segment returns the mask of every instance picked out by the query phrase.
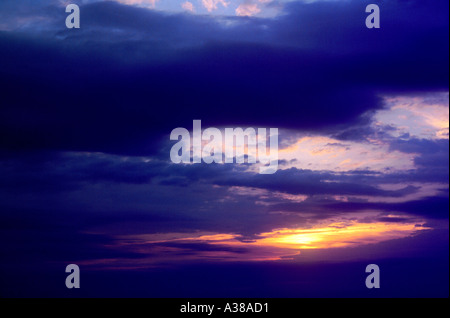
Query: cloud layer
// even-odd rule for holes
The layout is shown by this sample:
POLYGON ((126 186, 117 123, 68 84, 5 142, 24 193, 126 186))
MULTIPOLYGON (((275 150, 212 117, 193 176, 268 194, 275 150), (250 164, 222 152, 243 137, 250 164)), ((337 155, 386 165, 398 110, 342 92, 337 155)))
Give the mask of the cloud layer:
MULTIPOLYGON (((208 1, 178 2, 189 13, 158 9, 163 1, 81 1, 81 29, 65 29, 65 11, 61 1, 1 1, 0 6, 0 175, 0 223, 1 253, 8 256, 0 265, 16 278, 27 263, 45 271, 68 262, 79 262, 92 269, 125 270, 158 267, 153 277, 200 273, 206 266, 215 280, 222 261, 284 259, 319 275, 304 262, 385 260, 389 269, 397 268, 392 258, 415 259, 408 274, 426 269, 438 295, 449 293, 438 274, 448 277, 448 266, 434 273, 429 264, 448 264, 448 184, 449 172, 448 105, 449 54, 448 1, 382 1, 382 29, 369 31, 364 25, 366 1, 297 1, 277 3, 270 1, 208 1), (252 164, 174 164, 169 161, 170 133, 176 126, 191 129, 193 119, 200 119, 205 127, 275 127, 280 129, 280 168, 274 175, 258 175, 252 164), (379 232, 390 240, 355 237, 340 241, 342 248, 321 242, 317 250, 299 254, 257 245, 265 236, 314 230, 335 231, 380 225, 393 231, 379 232), (276 6, 277 14, 269 17, 260 14, 276 6), (195 267, 183 269, 180 259, 195 267), (209 263, 195 268, 196 261, 209 263), (215 14, 226 9, 232 14, 215 14), (170 272, 168 265, 179 268, 170 272)), ((295 271, 283 264, 228 265, 226 275, 237 273, 245 278, 246 268, 273 271, 272 278, 282 277, 282 295, 305 295, 290 289, 283 273, 295 271)), ((392 286, 385 294, 423 295, 427 292, 392 286)), ((273 283, 259 294, 272 296, 279 285, 273 283)), ((12 279, 0 291, 8 295, 15 288, 12 279)), ((259 295, 257 289, 248 294, 236 287, 227 286, 239 295, 259 295)), ((168 294, 174 290, 160 288, 168 294)))

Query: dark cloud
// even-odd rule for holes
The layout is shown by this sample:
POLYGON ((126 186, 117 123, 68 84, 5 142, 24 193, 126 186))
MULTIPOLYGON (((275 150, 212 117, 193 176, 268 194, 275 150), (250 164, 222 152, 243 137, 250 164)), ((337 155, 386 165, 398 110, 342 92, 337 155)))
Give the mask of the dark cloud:
MULTIPOLYGON (((145 158, 126 158, 118 156, 99 154, 75 154, 64 154, 41 162, 20 161, 12 159, 3 161, 2 167, 3 177, 0 185, 6 191, 55 191, 74 190, 78 188, 82 188, 84 184, 111 183, 138 184, 149 184, 156 183, 163 186, 184 186, 197 182, 229 187, 238 186, 256 188, 292 194, 319 195, 355 195, 399 197, 414 193, 419 189, 415 186, 405 186, 399 190, 382 190, 376 186, 384 182, 388 183, 406 181, 401 179, 402 174, 398 173, 395 178, 374 172, 354 171, 347 173, 339 173, 328 171, 316 171, 293 168, 279 170, 272 175, 263 175, 248 171, 249 165, 211 164, 198 164, 192 165, 174 164, 154 159, 146 162, 145 158)), ((410 182, 415 180, 409 173, 403 173, 410 182)))
MULTIPOLYGON (((126 258, 135 259, 141 257, 139 253, 115 250, 107 247, 115 243, 115 239, 109 235, 83 233, 86 223, 86 217, 81 214, 73 213, 66 211, 54 211, 52 207, 46 210, 32 209, 13 209, 2 207, 0 231, 0 239, 8 244, 2 244, 0 250, 6 257, 1 260, 3 265, 27 262, 36 264, 40 266, 54 262, 71 262, 109 258, 126 258)), ((88 221, 91 227, 98 215, 88 221)))
MULTIPOLYGON (((355 213, 368 210, 405 213, 420 216, 426 219, 448 219, 448 197, 434 197, 403 203, 376 203, 350 198, 348 202, 335 201, 332 196, 353 196, 401 198, 419 192, 420 186, 407 186, 408 182, 417 182, 409 171, 392 176, 370 171, 352 171, 345 173, 291 169, 279 171, 273 175, 261 175, 248 171, 246 166, 234 165, 177 165, 154 159, 147 163, 140 158, 125 158, 118 156, 99 154, 68 154, 14 157, 0 162, 2 178, 0 190, 2 221, 6 229, 10 227, 35 225, 44 229, 56 221, 77 231, 88 231, 95 229, 118 234, 180 232, 200 230, 222 233, 238 233, 250 238, 260 233, 296 224, 304 224, 346 213, 355 213), (277 193, 308 195, 307 199, 299 203, 280 197, 277 193), (401 190, 382 190, 378 184, 396 184, 406 182, 401 190), (279 211, 296 213, 287 216, 273 213, 279 211), (254 193, 246 194, 244 189, 253 189, 254 193)), ((433 174, 429 179, 422 177, 419 181, 435 182, 433 174)))
POLYGON ((397 150, 406 153, 415 153, 423 155, 429 154, 442 153, 448 153, 449 142, 445 139, 437 140, 410 138, 404 139, 400 137, 391 141, 390 146, 390 150, 397 150))
MULTIPOLYGON (((309 212, 317 213, 318 218, 328 217, 332 215, 338 215, 342 213, 352 213, 366 211, 375 211, 391 213, 404 213, 408 215, 419 216, 426 219, 439 219, 446 220, 449 216, 449 200, 448 196, 434 196, 398 203, 376 202, 369 202, 366 200, 359 200, 351 199, 347 202, 338 201, 330 198, 318 197, 320 198, 311 198, 300 203, 282 203, 273 205, 270 209, 274 211, 285 211, 302 213, 309 212)), ((401 222, 401 218, 389 218, 389 222, 401 222)), ((382 216, 381 219, 386 220, 382 216)))
POLYGON ((154 154, 160 137, 166 138, 172 129, 179 126, 190 127, 192 119, 201 118, 207 126, 230 125, 284 127, 305 130, 330 130, 368 120, 361 114, 381 107, 379 94, 384 92, 446 89, 448 85, 448 20, 444 13, 449 3, 438 1, 431 6, 416 2, 406 4, 402 2, 386 3, 383 7, 383 27, 379 30, 367 30, 364 25, 364 3, 294 3, 286 7, 286 14, 274 19, 251 19, 225 18, 220 22, 214 18, 189 15, 168 15, 154 11, 107 2, 83 5, 83 27, 79 30, 66 30, 63 23, 64 11, 58 19, 50 19, 49 28, 42 31, 3 32, 0 36, 3 105, 1 111, 1 147, 11 149, 35 148, 98 151, 131 154, 154 154))
POLYGON ((293 194, 320 195, 320 194, 339 195, 357 195, 386 196, 399 197, 407 194, 414 193, 417 188, 412 186, 406 187, 400 190, 390 191, 378 189, 370 185, 345 181, 345 176, 342 181, 340 176, 332 173, 322 172, 316 172, 308 170, 301 170, 294 168, 283 170, 279 170, 274 174, 269 176, 265 175, 237 176, 235 178, 231 177, 225 180, 219 180, 217 183, 221 185, 229 185, 263 188, 272 191, 278 191, 293 194))
POLYGON ((241 247, 235 247, 218 244, 201 243, 201 242, 197 243, 181 242, 164 242, 160 243, 149 244, 149 247, 155 246, 159 246, 175 248, 180 249, 182 253, 189 253, 194 255, 198 252, 203 252, 220 251, 229 252, 237 254, 242 254, 250 252, 248 249, 241 247))

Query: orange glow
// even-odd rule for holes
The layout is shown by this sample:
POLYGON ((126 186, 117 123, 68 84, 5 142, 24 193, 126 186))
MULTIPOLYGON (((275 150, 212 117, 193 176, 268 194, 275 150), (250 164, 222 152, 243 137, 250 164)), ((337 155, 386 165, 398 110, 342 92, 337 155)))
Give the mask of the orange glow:
MULTIPOLYGON (((308 229, 283 229, 261 234, 261 239, 257 240, 254 244, 284 248, 305 249, 319 249, 354 246, 373 243, 410 236, 415 233, 418 229, 415 224, 411 223, 378 222, 374 223, 358 223, 353 220, 350 224, 334 223, 325 227, 308 229)), ((419 229, 426 229, 422 227, 419 229)))
POLYGON ((185 261, 262 261, 287 260, 297 257, 301 257, 301 250, 345 248, 379 243, 385 241, 413 236, 421 231, 431 229, 422 225, 423 221, 414 220, 406 221, 395 215, 389 215, 384 217, 393 220, 389 222, 380 222, 364 223, 355 219, 328 220, 323 220, 321 224, 308 228, 278 229, 263 233, 252 239, 243 239, 242 235, 234 234, 203 232, 127 235, 117 237, 117 244, 109 247, 149 255, 140 259, 104 260, 98 260, 94 263, 84 262, 84 265, 98 265, 103 263, 106 268, 142 268, 179 261, 179 254, 183 253, 185 261), (207 245, 211 248, 201 248, 207 245))
POLYGON ((378 243, 383 241, 407 237, 412 235, 421 230, 430 229, 422 226, 417 227, 415 223, 382 222, 370 223, 359 223, 356 221, 352 221, 345 223, 332 223, 327 226, 308 229, 280 229, 270 232, 262 233, 256 240, 249 242, 243 242, 236 239, 240 236, 231 237, 228 235, 219 234, 186 239, 188 240, 203 241, 207 241, 211 244, 217 244, 244 247, 250 248, 255 247, 269 247, 275 250, 278 249, 286 251, 291 249, 291 255, 293 250, 297 251, 303 249, 322 249, 348 247, 378 243))

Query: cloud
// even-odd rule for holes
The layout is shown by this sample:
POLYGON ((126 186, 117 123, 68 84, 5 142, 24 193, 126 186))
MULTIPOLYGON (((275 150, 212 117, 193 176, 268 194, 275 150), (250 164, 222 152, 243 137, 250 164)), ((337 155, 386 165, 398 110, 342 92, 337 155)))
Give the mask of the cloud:
POLYGON ((443 219, 448 219, 449 215, 449 196, 437 196, 422 199, 422 200, 411 201, 400 203, 384 203, 380 202, 378 203, 356 202, 345 202, 333 203, 328 206, 334 209, 348 211, 374 209, 389 212, 401 212, 430 218, 443 219))
MULTIPOLYGON (((303 170, 294 168, 280 170, 269 176, 256 174, 250 171, 246 165, 219 164, 179 165, 156 159, 125 157, 100 154, 67 153, 40 159, 26 156, 22 159, 16 155, 2 160, 3 166, 1 170, 3 176, 0 188, 11 197, 3 202, 14 202, 15 193, 43 196, 42 203, 47 202, 43 194, 56 195, 71 195, 72 191, 85 193, 87 199, 91 196, 84 187, 89 186, 103 194, 104 187, 118 187, 116 191, 127 186, 136 190, 137 201, 147 198, 141 196, 140 188, 152 187, 161 191, 166 187, 173 190, 179 187, 195 188, 201 185, 224 187, 216 199, 220 200, 231 194, 226 192, 226 188, 257 189, 271 193, 257 192, 252 201, 264 202, 269 205, 282 202, 302 202, 309 196, 343 196, 356 197, 371 198, 379 197, 386 202, 390 198, 404 198, 409 201, 411 197, 423 196, 430 191, 420 191, 423 182, 442 182, 434 174, 422 175, 420 171, 416 172, 407 171, 388 174, 359 171, 340 172, 303 170), (393 184, 397 187, 380 187, 387 184, 393 184), (303 196, 298 201, 298 195, 303 196)), ((446 175, 438 171, 444 181, 446 175)))
POLYGON ((33 28, 17 32, 4 32, 0 35, 2 84, 5 90, 1 115, 2 148, 32 148, 98 151, 128 154, 153 154, 158 141, 176 127, 188 127, 194 118, 200 118, 209 126, 271 126, 307 131, 328 132, 368 125, 364 113, 384 107, 379 92, 405 90, 412 92, 418 89, 441 90, 448 87, 448 50, 440 39, 448 37, 448 21, 442 17, 442 3, 422 8, 419 3, 403 9, 415 22, 391 16, 399 4, 386 5, 383 30, 370 32, 360 26, 356 17, 361 4, 323 3, 302 4, 294 3, 286 6, 284 15, 278 18, 241 21, 237 18, 218 19, 200 16, 172 15, 112 2, 101 2, 83 5, 83 28, 73 32, 64 28, 63 16, 53 15, 56 9, 48 9, 49 20, 45 24, 46 31, 40 33, 33 28), (412 63, 421 76, 409 76, 412 63), (21 76, 15 76, 18 65, 23 69, 21 76), (434 16, 432 23, 428 23, 427 16, 434 16), (317 23, 320 19, 327 20, 326 24, 317 23), (20 63, 15 52, 21 52, 20 63), (395 22, 403 27, 390 27, 395 22))
POLYGON ((124 4, 129 5, 136 5, 147 6, 151 8, 155 8, 156 4, 159 0, 115 0, 117 1, 124 4))
POLYGON ((193 12, 195 11, 195 7, 194 6, 191 2, 187 1, 181 4, 182 8, 188 11, 193 12))
MULTIPOLYGON (((285 15, 272 19, 252 19, 244 22, 236 18, 215 18, 199 16, 173 15, 111 2, 102 2, 83 5, 83 28, 73 32, 64 28, 63 16, 55 14, 59 9, 52 7, 40 9, 47 20, 34 22, 45 27, 45 33, 32 27, 13 32, 3 32, 0 37, 2 52, 1 66, 4 105, 1 111, 2 148, 32 148, 99 151, 127 154, 153 154, 157 141, 176 127, 188 127, 194 118, 202 118, 208 126, 272 126, 306 131, 329 132, 368 126, 364 113, 383 108, 380 92, 428 90, 440 90, 448 88, 448 48, 441 45, 448 34, 448 21, 441 15, 443 3, 424 7, 417 3, 404 9, 411 20, 391 16, 400 4, 385 5, 384 29, 373 33, 361 27, 357 19, 360 3, 293 3, 285 6, 285 15), (16 52, 21 52, 22 75, 17 76, 16 71, 19 66, 16 52), (422 76, 409 76, 412 66, 422 76), (434 16, 432 24, 423 16, 434 16), (327 24, 316 23, 322 20, 327 24)), ((358 138, 361 130, 355 130, 351 137, 358 138)))
POLYGON ((220 4, 225 7, 226 7, 230 4, 224 0, 202 0, 202 2, 203 6, 208 10, 206 11, 210 12, 218 9, 218 5, 220 4))
POLYGON ((260 8, 259 8, 257 3, 247 2, 243 2, 245 3, 240 4, 236 10, 236 12, 235 10, 237 16, 252 16, 262 11, 261 10, 260 8))
POLYGON ((265 13, 270 13, 270 11, 276 12, 276 9, 280 9, 282 6, 281 2, 274 1, 270 0, 243 0, 236 9, 235 12, 237 16, 245 16, 249 17, 257 15, 262 12, 263 9, 267 9, 265 13))
MULTIPOLYGON (((448 222, 448 140, 443 133, 436 139, 404 130, 398 122, 386 120, 374 127, 374 113, 393 110, 385 96, 421 96, 419 102, 405 110, 421 120, 429 115, 426 128, 445 128, 445 121, 435 121, 445 114, 445 98, 439 101, 436 92, 448 92, 448 2, 394 1, 383 4, 383 28, 374 32, 364 27, 365 2, 294 2, 284 5, 283 13, 276 18, 216 16, 168 13, 114 2, 90 2, 82 5, 82 29, 68 31, 64 25, 65 14, 60 5, 35 1, 1 1, 0 6, 0 86, 3 90, 0 111, 0 171, 1 231, 4 255, 11 252, 18 264, 23 264, 27 252, 39 265, 49 261, 63 262, 75 259, 93 262, 110 258, 116 267, 125 259, 146 263, 139 251, 124 253, 104 248, 118 243, 112 235, 124 235, 208 231, 238 235, 246 242, 277 228, 309 227, 330 218, 364 218, 368 222, 379 220, 395 223, 425 219, 432 228, 448 222), (304 163, 301 158, 282 158, 283 165, 272 177, 254 174, 251 165, 177 165, 168 162, 170 130, 177 127, 191 128, 193 119, 201 119, 205 127, 276 127, 283 131, 283 149, 288 149, 303 136, 324 141, 311 151, 318 158, 348 152, 361 164, 361 158, 378 159, 377 164, 398 155, 398 161, 412 160, 406 169, 393 169, 389 163, 374 171, 375 165, 353 166, 340 157, 341 171, 326 168, 316 159, 318 170, 291 168, 304 163), (50 253, 38 255, 41 249, 50 253)), ((244 250, 191 242, 187 245, 161 244, 158 248, 177 249, 178 254, 220 252, 242 255, 244 250)), ((212 11, 226 2, 208 1, 212 11)))
POLYGON ((402 135, 406 135, 417 138, 430 139, 448 139, 448 135, 449 123, 448 119, 449 115, 449 101, 448 92, 439 94, 428 94, 420 96, 405 96, 389 97, 385 99, 386 106, 386 110, 377 112, 375 119, 388 125, 392 128, 391 133, 398 136, 402 135))

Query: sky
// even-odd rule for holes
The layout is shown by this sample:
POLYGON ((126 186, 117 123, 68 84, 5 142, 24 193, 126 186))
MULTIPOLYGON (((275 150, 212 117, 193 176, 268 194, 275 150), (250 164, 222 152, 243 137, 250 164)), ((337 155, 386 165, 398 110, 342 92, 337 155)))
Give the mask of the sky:
POLYGON ((193 0, 189 1, 149 0, 123 0, 111 1, 5 0, 0 2, 0 249, 0 297, 448 297, 449 293, 449 34, 448 1, 422 1, 410 0, 376 1, 381 10, 381 29, 367 29, 365 7, 370 1, 193 0), (259 163, 174 164, 170 159, 170 131, 180 126, 192 131, 194 120, 202 120, 202 127, 262 127, 279 129, 278 170, 273 174, 258 174, 259 163), (68 290, 64 284, 66 264, 79 264, 83 286, 78 290, 68 290), (382 289, 365 288, 366 265, 378 264, 382 274, 382 289), (70 2, 80 5, 81 28, 67 29, 65 8, 70 2))

